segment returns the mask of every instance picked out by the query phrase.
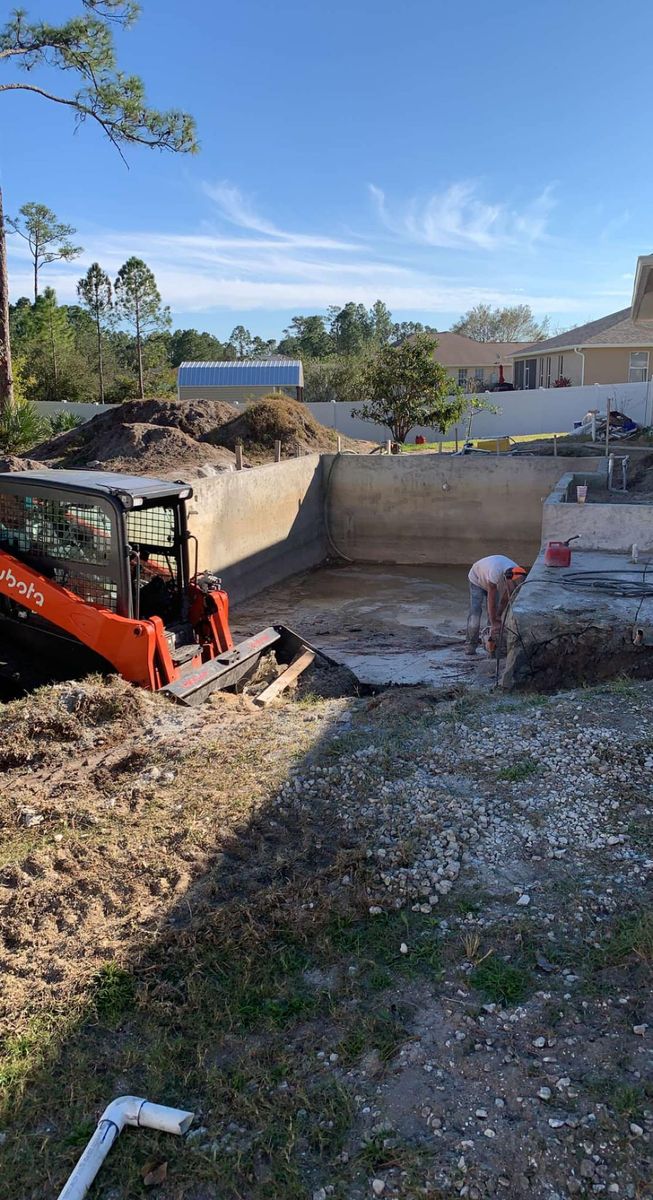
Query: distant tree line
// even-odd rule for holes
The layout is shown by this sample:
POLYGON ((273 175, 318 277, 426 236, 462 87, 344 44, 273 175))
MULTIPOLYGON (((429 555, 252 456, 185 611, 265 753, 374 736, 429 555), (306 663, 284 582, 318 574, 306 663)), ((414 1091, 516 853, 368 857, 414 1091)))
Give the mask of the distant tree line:
MULTIPOLYGON (((23 297, 10 307, 10 333, 22 397, 32 400, 119 402, 136 396, 173 394, 176 388, 176 368, 184 361, 264 358, 275 354, 303 359, 306 400, 362 399, 368 363, 386 347, 398 347, 420 335, 435 336, 436 328, 412 321, 396 322, 384 301, 378 300, 369 308, 354 302, 328 308, 326 314, 295 315, 279 340, 265 339, 239 324, 224 343, 212 334, 194 329, 171 329, 170 309, 164 305, 153 272, 142 259, 130 257, 112 279, 99 263, 93 263, 77 284, 78 303, 60 305, 52 287, 41 288, 43 270, 56 261, 74 261, 83 251, 71 241, 77 231, 43 204, 31 202, 22 206, 19 216, 6 218, 7 231, 24 239, 32 261, 33 299, 23 297)), ((452 329, 481 341, 527 341, 547 336, 548 321, 536 322, 528 305, 492 309, 483 303, 462 316, 452 329)))

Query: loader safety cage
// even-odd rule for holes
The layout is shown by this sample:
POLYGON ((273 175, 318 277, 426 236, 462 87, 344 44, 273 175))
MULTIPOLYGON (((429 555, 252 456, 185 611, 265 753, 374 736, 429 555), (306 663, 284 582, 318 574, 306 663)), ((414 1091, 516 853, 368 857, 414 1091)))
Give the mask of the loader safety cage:
POLYGON ((0 549, 10 553, 89 603, 130 618, 148 617, 147 590, 157 598, 155 606, 150 598, 151 610, 167 607, 172 618, 181 616, 185 591, 189 580, 188 534, 184 501, 192 496, 192 488, 185 484, 104 472, 44 470, 0 474, 0 549))
POLYGON ((197 541, 188 533, 186 503, 193 490, 186 484, 105 472, 44 470, 0 474, 0 652, 16 639, 24 644, 33 660, 63 652, 66 677, 76 657, 80 671, 114 669, 126 679, 184 704, 198 704, 216 689, 237 686, 252 675, 262 654, 272 651, 280 663, 292 664, 303 655, 306 665, 319 653, 292 630, 282 625, 270 626, 235 646, 229 628, 229 601, 218 577, 207 571, 197 574, 197 541), (193 570, 189 564, 189 544, 195 543, 193 570))

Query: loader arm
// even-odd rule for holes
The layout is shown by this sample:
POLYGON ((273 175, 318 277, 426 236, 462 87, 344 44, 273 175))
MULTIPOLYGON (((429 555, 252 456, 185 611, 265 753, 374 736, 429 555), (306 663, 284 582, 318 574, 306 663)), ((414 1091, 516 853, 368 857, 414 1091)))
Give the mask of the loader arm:
POLYGON ((21 607, 30 611, 70 634, 109 663, 128 681, 152 690, 157 690, 175 679, 176 673, 167 644, 162 620, 155 616, 145 620, 134 620, 120 616, 105 608, 90 604, 5 551, 0 550, 0 593, 21 607))

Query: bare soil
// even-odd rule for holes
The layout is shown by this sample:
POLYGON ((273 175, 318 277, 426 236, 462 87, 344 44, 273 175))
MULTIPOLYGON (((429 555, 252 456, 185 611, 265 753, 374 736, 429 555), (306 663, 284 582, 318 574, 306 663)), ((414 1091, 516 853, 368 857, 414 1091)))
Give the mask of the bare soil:
MULTIPOLYGON (((306 406, 284 396, 270 396, 254 404, 212 433, 208 435, 208 440, 233 449, 240 440, 253 461, 267 460, 274 451, 276 441, 282 441, 282 454, 286 457, 292 457, 298 450, 303 453, 323 453, 334 452, 338 447, 338 433, 318 423, 306 406)), ((356 439, 341 437, 342 448, 362 452, 371 450, 375 444, 356 439)))
POLYGON ((651 781, 653 768, 652 684, 621 684, 523 700, 465 693, 445 701, 428 688, 390 690, 376 697, 320 697, 311 686, 258 711, 247 697, 218 695, 200 710, 184 710, 115 680, 92 679, 44 689, 0 712, 1 944, 2 1200, 40 1200, 60 1189, 109 1098, 131 1092, 195 1110, 195 1128, 186 1140, 126 1130, 102 1168, 98 1197, 138 1196, 151 1160, 167 1163, 159 1200, 307 1200, 366 1200, 369 1196, 533 1200, 603 1194, 651 1200, 653 1123, 651 1072, 653 946, 651 781))
POLYGON ((12 472, 38 469, 42 467, 43 463, 34 459, 28 458, 24 458, 14 455, 0 456, 0 472, 12 472))
MULTIPOLYGON (((87 467, 176 478, 181 470, 187 475, 206 474, 235 469, 235 446, 240 440, 244 445, 243 466, 272 460, 276 441, 281 441, 283 457, 291 457, 298 453, 334 451, 337 447, 337 435, 314 420, 306 407, 286 398, 273 396, 255 404, 241 414, 232 406, 219 401, 161 400, 129 401, 98 415, 76 428, 53 437, 33 448, 35 464, 59 468, 78 468, 87 467)), ((344 439, 346 449, 369 450, 373 444, 344 439)), ((22 469, 15 465, 7 469, 22 469)))
POLYGON ((93 464, 102 469, 168 476, 174 476, 181 470, 190 471, 207 466, 216 469, 233 469, 236 456, 224 447, 207 443, 203 440, 206 434, 229 419, 235 411, 232 406, 219 402, 146 400, 127 402, 98 415, 74 429, 56 436, 34 448, 33 455, 48 466, 63 468, 80 468, 93 464))

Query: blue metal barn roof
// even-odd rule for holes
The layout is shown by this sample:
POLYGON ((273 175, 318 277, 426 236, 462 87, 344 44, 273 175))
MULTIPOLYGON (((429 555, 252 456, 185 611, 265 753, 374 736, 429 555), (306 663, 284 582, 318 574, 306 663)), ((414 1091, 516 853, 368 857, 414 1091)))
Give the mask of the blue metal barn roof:
POLYGON ((178 369, 178 387, 208 386, 223 387, 269 386, 274 387, 304 387, 302 361, 283 358, 273 358, 265 360, 254 360, 207 362, 182 362, 178 369))

